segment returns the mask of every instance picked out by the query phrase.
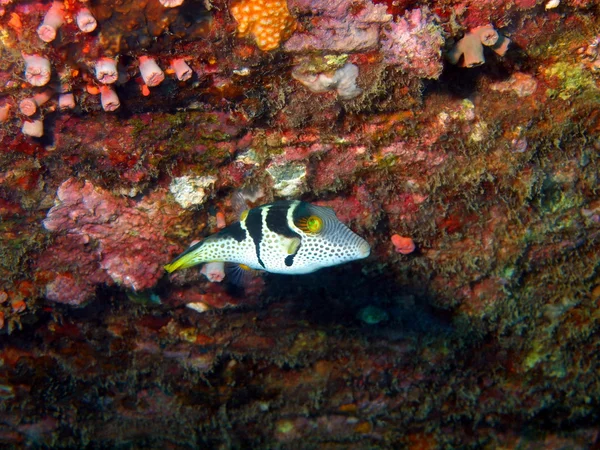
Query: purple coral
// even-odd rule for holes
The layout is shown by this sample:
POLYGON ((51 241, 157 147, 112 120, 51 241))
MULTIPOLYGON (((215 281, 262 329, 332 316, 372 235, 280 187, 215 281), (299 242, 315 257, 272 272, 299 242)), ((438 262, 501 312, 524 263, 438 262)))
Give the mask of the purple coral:
POLYGON ((385 40, 383 40, 381 48, 384 53, 384 62, 398 66, 405 72, 418 77, 437 79, 441 74, 443 67, 441 55, 441 49, 444 43, 441 29, 436 23, 433 16, 427 8, 409 10, 404 17, 395 22, 391 23, 389 30, 384 31, 385 40))

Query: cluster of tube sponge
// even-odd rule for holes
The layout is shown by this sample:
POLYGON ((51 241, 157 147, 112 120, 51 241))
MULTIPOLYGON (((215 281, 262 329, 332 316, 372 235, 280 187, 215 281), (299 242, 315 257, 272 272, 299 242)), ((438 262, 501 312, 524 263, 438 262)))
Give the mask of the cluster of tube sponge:
MULTIPOLYGON (((54 1, 52 5, 45 15, 42 23, 37 30, 38 36, 45 42, 51 42, 56 38, 58 30, 65 22, 67 15, 64 2, 58 1, 54 1)), ((89 9, 85 6, 81 6, 74 17, 76 23, 78 27, 82 32, 89 33, 95 30, 97 26, 97 21, 89 9)), ((180 6, 184 0, 158 0, 164 7, 171 8, 180 6)))
MULTIPOLYGON (((75 108, 75 96, 69 85, 51 82, 52 70, 50 59, 38 54, 21 53, 25 63, 24 78, 32 87, 49 87, 29 97, 22 99, 18 104, 19 112, 25 116, 21 130, 26 135, 34 137, 42 137, 44 132, 43 121, 40 115, 35 113, 58 92, 58 108, 63 111, 75 108)), ((54 41, 61 26, 67 21, 74 20, 82 34, 95 31, 98 24, 91 11, 80 2, 66 10, 66 2, 54 1, 37 29, 38 38, 47 43, 54 41)), ((92 64, 92 69, 100 86, 88 86, 87 91, 91 94, 100 94, 102 108, 106 111, 113 111, 121 107, 116 91, 110 86, 119 81, 119 73, 116 58, 102 57, 92 64)), ((145 84, 144 89, 158 85, 165 79, 165 74, 154 59, 147 56, 141 56, 138 60, 140 73, 145 84)), ((173 73, 181 82, 192 77, 193 71, 182 57, 171 60, 169 72, 173 73)), ((0 123, 7 121, 10 117, 11 103, 5 103, 0 106, 0 123)), ((164 7, 175 7, 182 4, 184 0, 159 0, 164 7)))

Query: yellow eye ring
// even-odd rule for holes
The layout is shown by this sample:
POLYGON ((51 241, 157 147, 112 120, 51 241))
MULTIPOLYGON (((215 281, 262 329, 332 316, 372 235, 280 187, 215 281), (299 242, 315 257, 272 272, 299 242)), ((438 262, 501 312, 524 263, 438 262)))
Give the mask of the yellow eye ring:
POLYGON ((298 223, 296 224, 300 229, 306 233, 311 234, 317 234, 321 232, 323 228, 323 220, 317 216, 313 215, 308 217, 299 219, 298 223))

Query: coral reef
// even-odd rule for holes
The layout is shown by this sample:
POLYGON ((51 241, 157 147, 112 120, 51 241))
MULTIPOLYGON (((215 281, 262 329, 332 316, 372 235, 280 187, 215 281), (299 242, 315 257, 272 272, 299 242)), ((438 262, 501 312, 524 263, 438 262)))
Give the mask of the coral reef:
POLYGON ((426 2, 403 0, 174 0, 0 1, 0 446, 11 448, 598 448, 600 257, 600 158, 600 10, 593 0, 433 0, 426 2), (290 197, 333 208, 339 219, 367 240, 373 249, 368 259, 302 276, 261 275, 244 278, 243 286, 229 284, 221 261, 167 276, 162 267, 188 246, 238 220, 244 209, 290 197))

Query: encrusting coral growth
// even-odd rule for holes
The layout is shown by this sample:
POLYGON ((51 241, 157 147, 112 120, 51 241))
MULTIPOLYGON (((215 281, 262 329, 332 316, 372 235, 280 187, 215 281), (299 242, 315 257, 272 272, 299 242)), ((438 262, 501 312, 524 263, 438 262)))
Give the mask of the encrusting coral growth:
POLYGON ((66 263, 73 265, 67 273, 47 274, 51 279, 46 287, 46 295, 51 300, 64 303, 77 304, 89 299, 94 294, 94 285, 99 282, 110 284, 115 283, 134 290, 142 290, 153 286, 162 275, 162 261, 167 260, 174 247, 165 237, 164 230, 176 229, 184 211, 165 199, 165 191, 157 192, 138 203, 118 198, 91 183, 70 179, 60 186, 57 193, 57 204, 49 211, 43 225, 46 229, 63 235, 40 257, 39 270, 50 271, 66 263))

